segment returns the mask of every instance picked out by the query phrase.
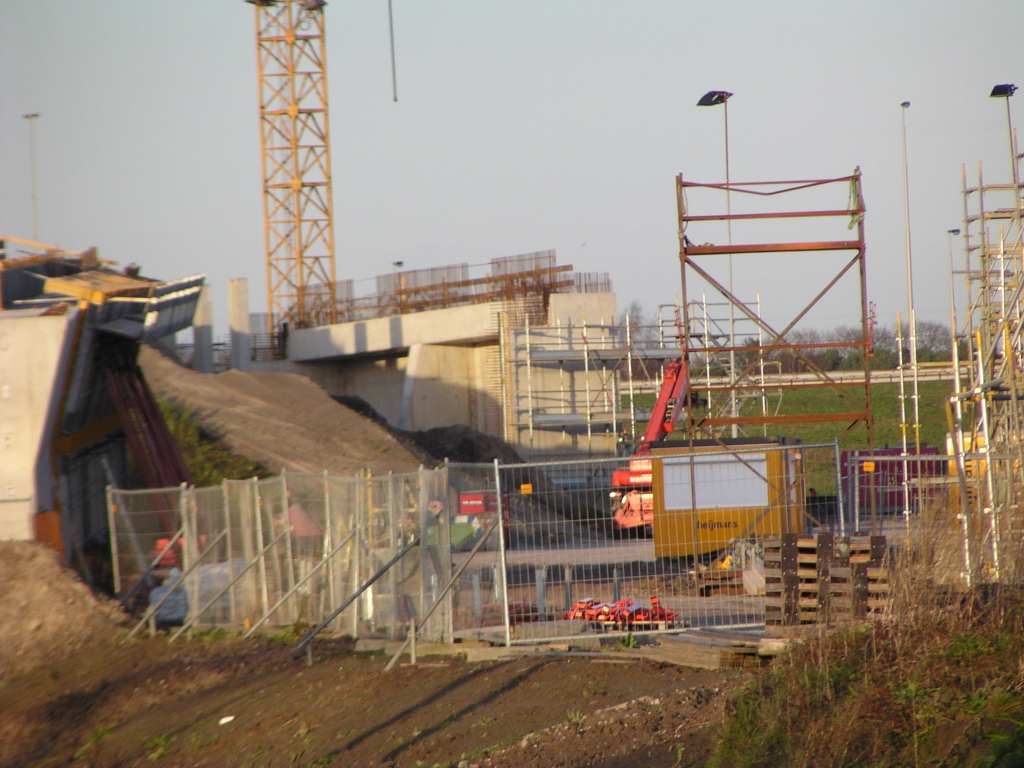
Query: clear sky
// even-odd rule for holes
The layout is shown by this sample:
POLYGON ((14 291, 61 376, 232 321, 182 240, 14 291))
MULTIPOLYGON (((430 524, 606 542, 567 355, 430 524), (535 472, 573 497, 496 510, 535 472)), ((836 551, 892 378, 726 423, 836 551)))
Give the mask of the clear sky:
MULTIPOLYGON (((867 207, 869 296, 886 324, 906 302, 899 103, 911 100, 907 121, 916 295, 919 319, 948 319, 947 229, 961 226, 960 167, 984 161, 988 182, 1010 179, 1004 101, 987 98, 994 83, 1024 83, 1024 2, 669 2, 394 0, 399 102, 391 103, 387 0, 332 0, 326 8, 338 277, 359 279, 390 271, 393 260, 417 269, 555 247, 560 261, 583 271, 609 271, 622 307, 635 298, 651 309, 680 291, 674 176, 710 182, 724 179, 721 108, 698 109, 695 102, 707 89, 729 89, 731 178, 741 180, 842 176, 861 166, 867 207)), ((31 238, 28 126, 20 115, 36 111, 40 240, 76 250, 95 245, 106 258, 142 263, 145 273, 168 279, 204 271, 214 287, 218 333, 224 332, 226 278, 249 277, 253 312, 266 310, 253 7, 239 0, 0 0, 0 232, 31 238)), ((736 261, 736 291, 748 298, 759 288, 768 318, 781 323, 830 276, 829 269, 759 258, 736 261)), ((855 306, 827 304, 809 320, 822 328, 853 321, 855 306)), ((1014 117, 1024 131, 1024 90, 1016 99, 1014 117)))

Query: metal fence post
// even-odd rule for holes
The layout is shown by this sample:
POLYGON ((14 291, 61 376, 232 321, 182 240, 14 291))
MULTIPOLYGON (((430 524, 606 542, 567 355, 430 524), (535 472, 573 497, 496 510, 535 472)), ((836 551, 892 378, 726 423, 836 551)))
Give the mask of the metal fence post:
POLYGON ((504 517, 505 513, 503 499, 499 459, 494 459, 494 466, 496 497, 496 503, 498 515, 499 557, 499 563, 501 582, 501 594, 503 618, 503 627, 506 647, 511 647, 511 632, 509 614, 506 554, 506 547, 504 517))
POLYGON ((257 549, 261 552, 258 572, 259 576, 262 613, 265 614, 269 606, 266 566, 266 553, 264 549, 264 544, 262 510, 262 502, 258 485, 258 477, 252 477, 253 511, 256 524, 257 549))
POLYGON ((537 612, 540 620, 543 621, 547 612, 546 599, 546 566, 536 566, 535 569, 537 612))
MULTIPOLYGON (((330 485, 327 469, 322 471, 323 479, 324 509, 324 552, 329 551, 332 546, 334 530, 333 514, 331 507, 330 485)), ((333 607, 336 603, 335 584, 335 571, 334 562, 326 565, 326 576, 327 598, 328 604, 333 607)))
POLYGON ((564 580, 564 611, 569 611, 573 603, 572 597, 573 587, 573 566, 570 564, 564 566, 563 572, 564 580))
MULTIPOLYGON (((419 563, 420 585, 419 604, 417 608, 417 615, 421 616, 428 607, 426 587, 428 575, 427 574, 429 559, 424 557, 424 551, 428 545, 428 523, 427 496, 425 484, 425 469, 421 463, 417 472, 419 519, 419 535, 421 543, 419 550, 419 563)), ((409 617, 413 633, 414 631, 415 617, 409 617)), ((438 544, 435 537, 435 546, 438 544)))
MULTIPOLYGON (((179 488, 179 513, 183 522, 188 521, 186 528, 186 549, 188 553, 188 568, 198 562, 199 546, 196 514, 195 516, 193 508, 190 516, 190 506, 188 502, 188 487, 187 483, 180 483, 179 488)), ((188 600, 187 619, 193 619, 193 612, 198 608, 199 578, 200 574, 197 567, 194 574, 182 585, 188 600)), ((192 633, 190 628, 187 639, 192 640, 192 633)))
MULTIPOLYGON (((280 478, 283 508, 282 516, 285 535, 285 543, 287 567, 287 592, 292 592, 295 582, 295 572, 292 546, 289 495, 286 477, 286 470, 282 469, 280 478)), ((291 619, 293 623, 299 620, 298 601, 293 597, 291 604, 291 619)))
POLYGON ((856 534, 860 532, 860 460, 859 462, 860 451, 854 451, 852 457, 853 466, 854 470, 852 478, 853 485, 854 525, 854 529, 853 533, 856 534))
POLYGON ((108 484, 105 489, 108 515, 108 527, 111 546, 112 564, 115 597, 121 593, 119 557, 116 526, 115 509, 115 505, 113 499, 113 489, 112 485, 108 484))
MULTIPOLYGON (((356 531, 354 550, 350 563, 350 576, 349 581, 350 589, 356 589, 361 580, 360 575, 363 531, 361 510, 364 493, 362 471, 355 481, 355 505, 352 511, 352 524, 356 531)), ((358 639, 359 621, 359 600, 351 602, 350 633, 353 639, 358 639)))
MULTIPOLYGON (((388 476, 387 495, 391 548, 392 556, 401 549, 401 529, 400 500, 396 491, 396 480, 394 471, 389 471, 388 476)), ((391 617, 388 634, 391 639, 396 639, 398 634, 399 612, 399 583, 394 573, 389 573, 391 600, 391 617)))
POLYGON ((839 439, 835 438, 833 443, 834 447, 835 465, 837 496, 837 510, 840 536, 846 536, 844 501, 844 491, 842 479, 841 462, 841 454, 840 450, 839 439))
MULTIPOLYGON (((442 563, 446 564, 447 569, 443 575, 445 580, 449 579, 452 572, 451 549, 451 515, 444 505, 443 512, 435 529, 435 534, 438 538, 438 555, 444 554, 444 558, 438 558, 442 563)), ((454 643, 454 627, 455 599, 452 595, 444 608, 447 615, 444 625, 445 632, 444 641, 448 643, 454 643)), ((434 487, 437 493, 436 497, 439 501, 443 499, 447 502, 449 495, 449 465, 446 457, 444 467, 440 474, 440 484, 434 487)))
MULTIPOLYGON (((234 578, 234 555, 233 542, 231 530, 232 526, 229 493, 226 477, 221 483, 222 491, 223 515, 226 534, 227 559, 229 578, 234 578)), ((237 611, 235 591, 233 587, 229 592, 229 621, 232 625, 237 622, 237 611)))

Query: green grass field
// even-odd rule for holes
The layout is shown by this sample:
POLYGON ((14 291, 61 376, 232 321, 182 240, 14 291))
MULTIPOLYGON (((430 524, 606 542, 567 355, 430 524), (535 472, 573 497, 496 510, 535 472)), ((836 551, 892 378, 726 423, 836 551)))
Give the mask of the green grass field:
MULTIPOLYGON (((779 414, 810 414, 861 411, 863 394, 860 388, 847 387, 838 391, 830 389, 819 388, 785 391, 779 406, 779 414)), ((866 427, 861 424, 848 431, 849 424, 845 422, 827 421, 815 423, 768 425, 767 435, 799 438, 805 443, 820 443, 831 442, 839 436, 842 449, 863 449, 868 447, 866 427)), ((951 384, 943 381, 919 382, 919 406, 922 444, 935 446, 944 451, 948 427, 944 404, 951 391, 951 384)), ((874 384, 871 391, 874 420, 874 444, 876 448, 901 446, 900 408, 898 384, 874 384)), ((650 407, 654 401, 654 395, 642 395, 635 398, 637 406, 650 407)), ((908 384, 906 406, 908 422, 913 422, 913 408, 908 384)), ((765 435, 764 427, 750 426, 744 429, 748 436, 765 435)), ((748 403, 742 412, 759 413, 759 404, 748 403)), ((908 444, 912 445, 914 440, 912 426, 908 424, 908 444)), ((682 439, 682 433, 676 433, 674 439, 682 439)), ((647 427, 638 423, 638 432, 647 427)))
MULTIPOLYGON (((837 412, 859 410, 863 393, 861 389, 845 388, 845 397, 841 397, 833 390, 815 389, 788 391, 783 396, 779 413, 792 414, 837 412)), ((929 381, 919 383, 919 406, 922 444, 935 446, 944 452, 947 427, 944 402, 951 393, 951 385, 946 382, 929 381)), ((874 421, 874 447, 901 446, 899 389, 898 384, 873 384, 871 392, 874 421)), ((861 424, 843 435, 849 424, 836 422, 821 422, 801 425, 773 425, 769 427, 769 435, 801 438, 805 443, 830 442, 839 435, 841 447, 845 449, 862 449, 868 446, 866 428, 861 424)), ((907 385, 907 421, 913 423, 913 406, 907 385)), ((914 445, 912 426, 908 424, 908 445, 914 445)))
MULTIPOLYGON (((816 388, 785 391, 779 404, 779 414, 806 414, 851 412, 863 409, 863 388, 845 387, 839 390, 816 388)), ((813 423, 768 425, 766 435, 799 438, 805 444, 830 443, 838 436, 842 450, 868 448, 866 427, 861 423, 848 431, 849 422, 826 421, 813 423)), ((935 446, 944 454, 948 429, 944 402, 951 392, 951 383, 942 381, 919 382, 919 407, 922 445, 935 446)), ((897 447, 901 445, 899 385, 886 383, 873 385, 871 391, 874 420, 874 448, 897 447)), ((805 451, 805 462, 809 485, 822 494, 833 494, 835 487, 832 451, 820 451, 820 456, 805 451)), ((908 445, 913 446, 913 407, 908 384, 907 395, 908 445)), ((745 427, 744 435, 753 437, 765 435, 764 426, 745 427)), ((760 403, 748 402, 743 413, 760 414, 760 403)), ((637 399, 637 404, 647 407, 653 406, 654 395, 647 395, 644 400, 637 399)), ((686 435, 681 431, 669 438, 682 441, 686 435)), ((770 401, 770 412, 774 411, 775 401, 770 401)), ((642 431, 647 425, 638 425, 638 431, 642 431)))

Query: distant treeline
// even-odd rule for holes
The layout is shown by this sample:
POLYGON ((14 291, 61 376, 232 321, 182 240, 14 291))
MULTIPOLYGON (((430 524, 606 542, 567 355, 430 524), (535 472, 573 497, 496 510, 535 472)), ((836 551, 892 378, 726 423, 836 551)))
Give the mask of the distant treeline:
MULTIPOLYGON (((863 352, 861 348, 844 346, 816 346, 800 349, 799 354, 790 350, 773 351, 764 358, 785 373, 799 373, 809 371, 808 361, 824 371, 863 369, 863 352)), ((899 350, 897 339, 902 336, 903 360, 905 364, 910 362, 910 336, 908 324, 904 323, 901 336, 897 334, 896 325, 874 327, 870 363, 872 369, 893 369, 899 365, 899 350)), ((919 362, 950 361, 952 357, 951 336, 949 327, 940 323, 920 320, 917 324, 917 358, 919 362)), ((859 327, 840 326, 830 330, 807 329, 790 331, 786 339, 792 344, 813 345, 861 341, 861 331, 859 327)), ((623 313, 620 322, 624 327, 628 322, 635 340, 652 340, 658 337, 657 318, 647 313, 639 303, 634 301, 623 313)), ((738 364, 748 364, 756 359, 756 353, 752 352, 737 352, 738 364)), ((758 338, 748 337, 738 342, 743 346, 758 346, 758 338)), ((961 348, 961 358, 965 351, 961 348)))
MULTIPOLYGON (((917 326, 917 362, 931 362, 950 361, 952 357, 951 335, 949 327, 933 321, 918 321, 917 326)), ((824 371, 863 369, 863 351, 859 348, 836 346, 802 349, 799 354, 824 371)), ((897 328, 893 326, 876 326, 872 334, 871 369, 893 369, 899 365, 899 351, 897 328)), ((816 329, 794 330, 788 336, 789 342, 795 344, 827 344, 831 342, 848 342, 861 340, 860 328, 841 326, 827 331, 820 331, 816 329)), ((766 358, 779 364, 784 373, 808 371, 807 362, 792 351, 782 350, 770 354, 766 358)), ((902 330, 903 362, 910 363, 910 335, 908 326, 904 324, 902 330)), ((743 340, 743 345, 757 345, 756 337, 743 340)))

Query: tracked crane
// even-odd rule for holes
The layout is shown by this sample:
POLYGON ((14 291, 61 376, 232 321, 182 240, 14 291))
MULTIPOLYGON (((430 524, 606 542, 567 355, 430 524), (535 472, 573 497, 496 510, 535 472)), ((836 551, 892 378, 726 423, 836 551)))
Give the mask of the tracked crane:
POLYGON ((652 466, 650 456, 652 444, 665 439, 674 429, 677 418, 684 409, 685 398, 689 396, 688 367, 685 357, 666 366, 662 383, 647 427, 630 460, 628 467, 613 471, 611 496, 613 509, 613 521, 620 532, 645 531, 650 532, 654 516, 654 508, 652 484, 652 466))

